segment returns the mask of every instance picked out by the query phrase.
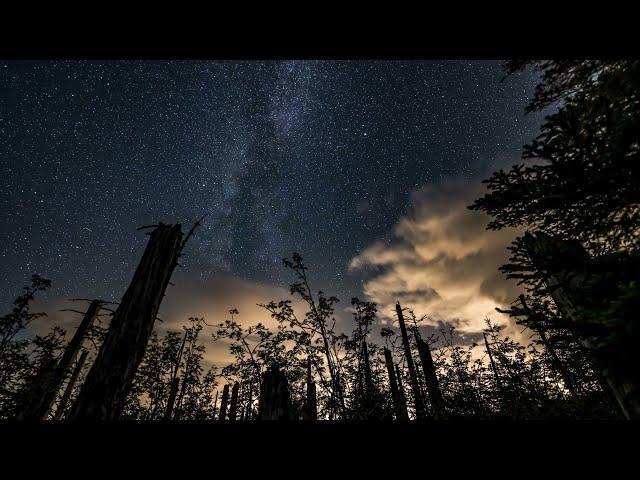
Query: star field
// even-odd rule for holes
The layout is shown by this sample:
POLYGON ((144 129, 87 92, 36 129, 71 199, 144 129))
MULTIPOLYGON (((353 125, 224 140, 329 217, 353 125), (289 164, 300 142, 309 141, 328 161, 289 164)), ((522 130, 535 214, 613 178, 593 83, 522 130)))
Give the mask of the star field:
POLYGON ((0 62, 0 162, 3 174, 0 195, 0 280, 4 309, 34 272, 53 280, 52 296, 120 298, 132 274, 147 239, 136 227, 160 221, 182 223, 185 231, 205 212, 209 216, 190 243, 177 278, 203 279, 225 275, 285 285, 290 278, 280 260, 298 250, 312 267, 314 280, 345 301, 359 293, 360 277, 347 273, 348 261, 377 239, 385 238, 409 206, 409 193, 426 184, 436 184, 449 177, 463 177, 475 183, 496 163, 518 160, 521 146, 535 136, 540 118, 524 115, 524 107, 533 90, 535 76, 525 73, 502 82, 500 62, 296 61, 51 62, 0 62))

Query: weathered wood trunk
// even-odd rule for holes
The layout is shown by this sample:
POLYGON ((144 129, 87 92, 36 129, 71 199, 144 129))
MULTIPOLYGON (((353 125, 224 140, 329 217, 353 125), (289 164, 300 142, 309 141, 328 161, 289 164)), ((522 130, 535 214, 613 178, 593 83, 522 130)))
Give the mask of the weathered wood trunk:
POLYGON ((167 404, 163 417, 163 421, 168 421, 172 419, 178 390, 180 381, 180 377, 176 375, 171 382, 167 404))
POLYGON ((317 420, 317 402, 316 385, 313 379, 312 372, 311 358, 308 358, 307 365, 306 393, 305 410, 305 419, 314 421, 317 420))
POLYGON ((367 343, 366 340, 363 342, 362 353, 364 361, 363 363, 364 369, 365 387, 369 396, 372 393, 374 388, 373 381, 372 373, 371 369, 367 343))
POLYGON ((262 376, 259 405, 259 420, 285 420, 289 419, 290 413, 290 397, 288 383, 286 376, 277 366, 271 366, 262 376))
POLYGON ((219 420, 221 421, 225 421, 226 419, 227 411, 227 407, 229 396, 229 385, 227 384, 226 383, 223 389, 223 392, 219 414, 219 420))
POLYGON ((239 383, 235 382, 233 386, 229 410, 229 421, 235 421, 237 416, 237 410, 239 390, 239 383))
POLYGON ((405 392, 401 373, 398 365, 396 363, 395 367, 396 377, 398 385, 400 403, 406 415, 406 419, 409 419, 407 409, 407 400, 405 392))
POLYGON ((174 369, 172 375, 170 395, 171 404, 171 408, 169 411, 169 419, 174 418, 175 420, 179 420, 182 412, 181 408, 186 386, 186 380, 188 378, 188 372, 183 371, 183 378, 182 383, 178 389, 180 381, 178 377, 178 372, 180 368, 187 338, 187 331, 185 331, 181 345, 174 365, 174 369), (175 383, 175 392, 172 394, 174 386, 175 383))
MULTIPOLYGON (((527 233, 524 238, 524 243, 530 258, 538 271, 545 275, 545 283, 558 309, 567 320, 578 328, 581 324, 580 303, 577 292, 584 285, 589 275, 590 256, 578 242, 564 241, 542 233, 534 235, 527 233)), ((628 419, 640 419, 640 387, 637 375, 637 366, 624 371, 620 368, 603 366, 603 359, 599 358, 598 349, 599 337, 592 335, 578 334, 578 339, 587 352, 592 353, 594 366, 605 380, 613 394, 623 415, 628 419), (629 373, 635 371, 635 376, 629 373)))
POLYGON ((98 300, 93 300, 86 311, 80 324, 57 364, 51 369, 38 376, 28 390, 24 402, 16 415, 16 419, 23 420, 42 420, 46 418, 81 346, 87 332, 102 306, 102 302, 98 300))
POLYGON ((489 357, 491 369, 493 373, 496 386, 501 393, 502 396, 503 392, 503 386, 498 373, 493 357, 492 352, 487 339, 486 333, 483 332, 484 342, 485 340, 485 346, 487 353, 489 357))
POLYGON ((412 357, 408 334, 407 333, 401 306, 400 306, 399 301, 396 305, 396 312, 400 326, 404 349, 411 382, 412 391, 414 396, 414 404, 416 412, 416 418, 421 419, 425 417, 424 404, 419 384, 414 362, 412 357))
POLYGON ((509 406, 507 400, 506 393, 501 380, 499 376, 498 372, 493 356, 486 334, 483 332, 484 341, 486 350, 489 357, 490 362, 490 366, 492 371, 497 389, 499 393, 500 403, 500 413, 504 414, 509 406))
POLYGON ((247 389, 248 390, 247 394, 247 398, 245 406, 245 412, 244 419, 247 420, 252 420, 252 411, 253 397, 253 383, 250 382, 247 389))
POLYGON ((385 362, 389 379, 389 382, 396 420, 408 420, 408 416, 406 407, 406 403, 403 402, 397 383, 391 351, 385 347, 384 350, 385 362))
POLYGON ((64 412, 71 396, 83 367, 86 361, 88 354, 88 350, 83 350, 81 356, 77 361, 71 376, 68 382, 55 414, 54 416, 54 420, 60 420, 63 418, 64 412))
POLYGON ((172 225, 159 224, 151 233, 148 244, 131 282, 112 318, 109 330, 69 417, 73 420, 115 420, 120 417, 136 371, 143 357, 162 299, 181 252, 183 235, 180 224, 172 225))
POLYGON ((416 341, 423 369, 426 386, 431 402, 433 409, 434 417, 437 419, 443 419, 445 416, 445 403, 441 391, 430 349, 428 344, 420 338, 416 337, 416 341))

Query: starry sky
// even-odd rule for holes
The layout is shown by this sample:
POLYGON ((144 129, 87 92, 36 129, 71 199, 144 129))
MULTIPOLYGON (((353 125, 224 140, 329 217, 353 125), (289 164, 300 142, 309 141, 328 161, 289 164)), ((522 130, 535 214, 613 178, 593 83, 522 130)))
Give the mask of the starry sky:
MULTIPOLYGON (((501 81, 504 75, 499 61, 413 61, 74 61, 0 62, 0 163, 3 171, 0 193, 0 299, 5 310, 33 272, 51 279, 54 286, 45 298, 96 297, 118 301, 127 286, 148 238, 135 228, 160 221, 182 223, 185 231, 203 214, 209 215, 187 248, 182 268, 174 276, 174 282, 204 285, 224 279, 256 285, 286 287, 291 278, 280 260, 298 250, 309 264, 315 286, 340 297, 346 305, 352 296, 366 296, 371 273, 354 267, 373 248, 393 247, 398 241, 397 226, 409 217, 416 221, 417 203, 434 199, 418 192, 441 190, 454 181, 457 192, 473 192, 492 169, 518 161, 522 146, 536 135, 541 117, 523 114, 536 82, 535 74, 525 72, 501 81)), ((441 196, 437 198, 441 218, 448 202, 441 196)))

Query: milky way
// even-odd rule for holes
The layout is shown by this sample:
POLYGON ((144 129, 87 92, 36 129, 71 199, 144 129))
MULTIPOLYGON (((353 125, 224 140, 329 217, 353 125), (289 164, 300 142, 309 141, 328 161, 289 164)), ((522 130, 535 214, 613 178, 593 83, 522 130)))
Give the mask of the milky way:
POLYGON ((312 267, 317 284, 346 299, 361 294, 361 273, 348 271, 349 261, 375 241, 384 241, 400 217, 408 212, 411 192, 450 177, 465 178, 474 184, 495 164, 518 159, 521 146, 535 135, 540 119, 523 113, 536 79, 529 73, 504 80, 499 62, 425 62, 212 62, 72 62, 0 62, 0 163, 2 167, 0 238, 2 302, 5 308, 33 272, 53 279, 52 297, 86 296, 119 299, 133 271, 147 238, 135 229, 148 223, 180 221, 187 229, 203 213, 209 216, 191 243, 177 278, 204 279, 224 275, 284 285, 290 279, 280 260, 298 250, 312 267))

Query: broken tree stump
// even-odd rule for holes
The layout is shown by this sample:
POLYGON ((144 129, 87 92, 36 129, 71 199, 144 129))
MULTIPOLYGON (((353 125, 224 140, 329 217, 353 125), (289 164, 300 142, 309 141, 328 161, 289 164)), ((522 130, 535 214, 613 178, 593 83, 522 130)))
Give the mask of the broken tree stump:
POLYGON ((232 389, 231 399, 230 403, 229 412, 229 421, 235 421, 237 416, 237 410, 239 390, 239 383, 235 382, 232 389))
POLYGON ((262 376, 259 405, 259 420, 285 420, 289 419, 290 411, 290 397, 288 383, 286 376, 278 367, 274 365, 267 370, 262 376))
POLYGON ((29 387, 21 407, 16 414, 15 418, 19 420, 45 420, 48 414, 79 350, 86 334, 97 315, 103 303, 99 300, 92 300, 81 322, 60 359, 53 367, 37 377, 29 387))
POLYGON ((184 243, 180 224, 171 225, 159 224, 150 233, 149 241, 131 282, 112 318, 108 332, 69 416, 70 420, 115 420, 120 417, 136 371, 143 357, 161 303, 172 274, 177 264, 184 243))

